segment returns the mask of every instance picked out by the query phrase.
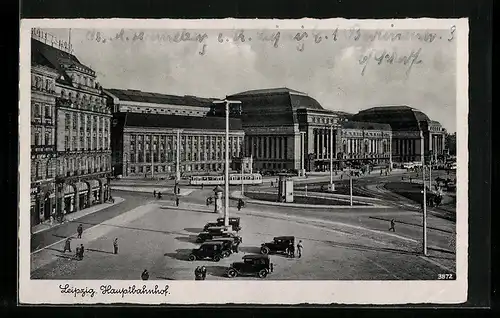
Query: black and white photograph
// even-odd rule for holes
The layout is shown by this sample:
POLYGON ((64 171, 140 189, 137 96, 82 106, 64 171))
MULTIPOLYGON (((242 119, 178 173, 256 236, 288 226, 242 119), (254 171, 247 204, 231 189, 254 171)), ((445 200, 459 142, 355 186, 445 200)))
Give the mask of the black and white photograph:
POLYGON ((458 303, 467 297, 468 152, 467 147, 467 52, 468 28, 466 19, 377 20, 315 19, 289 20, 46 20, 22 20, 20 59, 20 151, 19 268, 20 300, 29 303, 190 303, 381 303, 385 304, 429 302, 458 303))

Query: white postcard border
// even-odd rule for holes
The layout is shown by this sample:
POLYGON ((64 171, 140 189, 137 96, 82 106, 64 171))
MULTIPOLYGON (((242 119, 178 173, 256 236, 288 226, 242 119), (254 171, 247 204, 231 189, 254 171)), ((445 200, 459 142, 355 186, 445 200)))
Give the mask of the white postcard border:
POLYGON ((19 304, 113 304, 122 303, 145 304, 336 304, 415 304, 420 303, 449 304, 465 302, 467 298, 468 248, 468 19, 425 19, 369 20, 330 19, 326 20, 305 19, 297 20, 238 20, 232 19, 210 20, 181 20, 97 19, 93 20, 37 19, 21 21, 20 46, 19 157, 19 264, 19 304), (210 29, 247 29, 264 28, 295 29, 322 29, 347 28, 359 26, 365 29, 447 29, 456 24, 457 54, 457 211, 456 269, 457 279, 453 281, 247 281, 102 281, 85 280, 71 281, 47 280, 30 280, 30 215, 21 211, 29 211, 30 169, 30 40, 32 27, 71 28, 210 29), (139 290, 144 284, 149 289, 163 290, 168 284, 168 295, 102 295, 99 288, 103 285, 111 285, 117 289, 136 285, 139 290), (59 286, 68 284, 80 288, 94 288, 95 297, 84 297, 61 294, 59 286))

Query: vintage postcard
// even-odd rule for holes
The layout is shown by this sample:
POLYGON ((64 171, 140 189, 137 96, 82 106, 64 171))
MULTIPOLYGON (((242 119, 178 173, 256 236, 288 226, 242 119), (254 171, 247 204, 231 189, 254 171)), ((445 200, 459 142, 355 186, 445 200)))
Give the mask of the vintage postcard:
POLYGON ((218 20, 42 19, 22 21, 20 35, 19 304, 378 304, 457 304, 467 300, 468 196, 468 19, 349 20, 345 19, 255 20, 222 19, 218 20))

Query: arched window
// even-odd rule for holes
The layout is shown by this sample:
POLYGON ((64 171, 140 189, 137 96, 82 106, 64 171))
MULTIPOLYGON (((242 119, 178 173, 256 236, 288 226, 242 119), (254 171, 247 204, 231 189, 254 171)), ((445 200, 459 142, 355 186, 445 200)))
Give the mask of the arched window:
POLYGON ((35 165, 35 175, 37 179, 40 177, 40 166, 39 162, 36 162, 35 165))

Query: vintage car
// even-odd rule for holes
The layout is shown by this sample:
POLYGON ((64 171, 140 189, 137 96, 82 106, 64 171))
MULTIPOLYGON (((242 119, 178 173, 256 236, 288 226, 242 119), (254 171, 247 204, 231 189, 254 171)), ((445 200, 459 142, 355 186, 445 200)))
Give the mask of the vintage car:
POLYGON ((214 227, 218 226, 218 223, 216 222, 211 222, 207 223, 203 228, 203 231, 207 231, 209 229, 207 228, 214 227))
POLYGON ((227 257, 231 255, 232 253, 237 252, 238 252, 238 247, 240 243, 239 238, 237 237, 218 237, 206 242, 222 242, 223 244, 223 250, 222 255, 223 257, 227 257))
MULTIPOLYGON (((242 229, 240 225, 240 218, 238 217, 230 217, 229 220, 229 224, 232 228, 235 231, 239 231, 242 229)), ((222 217, 217 219, 217 224, 220 226, 224 226, 224 218, 222 217)))
POLYGON ((251 254, 243 256, 243 262, 234 262, 229 268, 226 273, 229 278, 233 278, 237 276, 245 276, 256 275, 260 278, 264 278, 273 271, 273 266, 268 255, 251 254))
POLYGON ((221 231, 208 231, 206 232, 202 232, 197 235, 196 242, 200 243, 218 238, 229 238, 233 237, 234 238, 238 238, 240 244, 242 242, 242 238, 238 236, 234 233, 233 232, 221 231))
POLYGON ((294 236, 282 236, 278 237, 274 237, 272 242, 263 243, 261 246, 261 251, 260 249, 261 254, 280 253, 286 253, 287 249, 291 246, 294 246, 295 242, 295 240, 294 236))
POLYGON ((199 248, 193 249, 188 257, 189 261, 201 260, 206 259, 210 259, 216 262, 220 261, 223 257, 224 247, 224 242, 216 242, 212 241, 210 242, 206 242, 202 244, 199 248))

